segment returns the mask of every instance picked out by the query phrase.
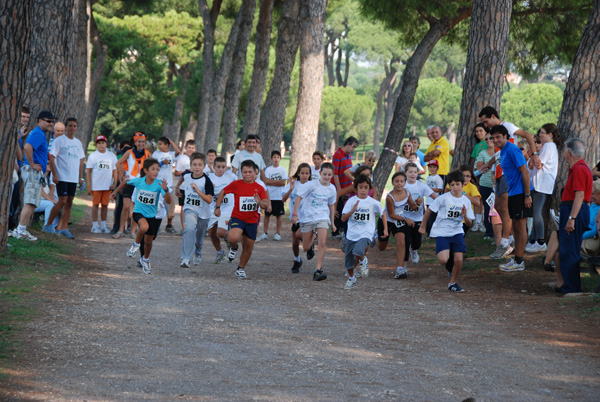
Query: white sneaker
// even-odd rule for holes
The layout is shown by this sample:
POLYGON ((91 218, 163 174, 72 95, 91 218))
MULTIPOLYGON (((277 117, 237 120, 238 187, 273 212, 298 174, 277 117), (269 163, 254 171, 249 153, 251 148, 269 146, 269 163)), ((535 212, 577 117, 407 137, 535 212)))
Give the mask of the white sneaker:
POLYGON ((361 276, 366 278, 369 274, 369 269, 368 260, 366 256, 365 256, 362 261, 359 262, 359 271, 361 276))
POLYGON ((356 278, 352 279, 349 278, 346 283, 344 287, 345 290, 351 290, 353 288, 357 281, 356 282, 356 278))
POLYGON ((411 261, 414 265, 415 264, 419 263, 419 255, 417 250, 412 250, 412 247, 410 250, 411 261))
POLYGON ((193 257, 193 265, 197 266, 201 264, 202 259, 200 255, 196 255, 196 253, 193 257))
POLYGON ((244 269, 237 269, 235 272, 236 277, 239 279, 247 279, 247 277, 244 269))
POLYGON ((541 245, 537 242, 533 243, 528 243, 525 248, 525 251, 529 253, 535 253, 542 252, 547 250, 547 246, 545 243, 541 245))
POLYGON ((26 240, 31 241, 37 241, 37 237, 34 236, 26 230, 20 231, 16 228, 13 232, 13 236, 14 238, 26 240))
POLYGON ((112 232, 111 231, 109 228, 105 227, 101 227, 100 230, 101 228, 101 233, 107 234, 112 232))
POLYGON ((407 278, 407 274, 408 272, 406 268, 402 267, 397 267, 395 275, 395 279, 403 279, 407 278))
POLYGON ((132 245, 128 251, 127 251, 126 255, 131 258, 135 257, 136 253, 139 251, 140 245, 138 245, 132 244, 132 245))
POLYGON ((183 259, 181 262, 180 267, 184 268, 188 268, 190 267, 190 263, 189 259, 183 259))
POLYGON ((95 234, 103 233, 103 232, 101 228, 97 226, 93 226, 91 229, 91 233, 97 233, 95 234))
POLYGON ((266 233, 261 234, 257 239, 256 242, 258 242, 264 240, 268 240, 268 234, 266 233))
POLYGON ((486 228, 484 223, 482 221, 479 225, 479 232, 485 233, 486 232, 486 228))
POLYGON ((276 233, 273 238, 274 241, 281 241, 282 239, 279 233, 276 233))
POLYGON ((523 260, 520 264, 517 264, 515 260, 511 257, 505 264, 501 264, 499 267, 501 271, 506 272, 512 272, 521 271, 525 269, 525 265, 523 260))
POLYGON ((7 236, 10 237, 14 236, 13 235, 13 230, 8 229, 10 230, 7 231, 7 236))
POLYGON ((141 263, 143 271, 146 274, 151 274, 151 266, 149 261, 144 261, 143 258, 140 258, 139 262, 141 263))
POLYGON ((227 256, 230 263, 233 262, 236 256, 238 250, 237 249, 235 250, 230 248, 227 256))

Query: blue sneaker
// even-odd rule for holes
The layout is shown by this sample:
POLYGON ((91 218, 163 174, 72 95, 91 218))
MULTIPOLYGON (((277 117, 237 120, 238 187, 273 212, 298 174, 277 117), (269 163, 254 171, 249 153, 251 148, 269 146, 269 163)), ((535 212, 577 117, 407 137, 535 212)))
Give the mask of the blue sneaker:
POLYGON ((48 225, 43 227, 43 231, 50 234, 57 234, 57 231, 56 231, 54 226, 50 225, 48 225))
POLYGON ((75 239, 75 238, 70 232, 68 229, 64 229, 66 230, 62 230, 55 232, 58 233, 60 235, 61 235, 70 239, 75 239))
POLYGON ((464 290, 458 283, 454 283, 449 285, 448 286, 448 290, 452 292, 464 292, 464 290))

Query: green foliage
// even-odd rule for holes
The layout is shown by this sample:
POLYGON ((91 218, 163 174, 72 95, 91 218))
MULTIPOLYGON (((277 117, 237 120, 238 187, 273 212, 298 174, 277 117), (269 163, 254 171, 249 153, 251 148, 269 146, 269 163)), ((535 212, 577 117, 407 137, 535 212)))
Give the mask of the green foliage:
POLYGON ((371 120, 375 107, 375 103, 370 97, 363 95, 358 95, 352 88, 342 87, 333 87, 329 86, 324 88, 321 106, 320 117, 320 126, 328 130, 333 131, 337 130, 340 134, 340 141, 345 137, 352 135, 360 138, 364 138, 371 128, 371 120))
POLYGON ((534 135, 541 126, 547 123, 557 123, 563 98, 563 93, 557 86, 544 83, 538 84, 529 84, 512 90, 503 94, 500 115, 501 119, 511 122, 526 131, 534 135))
POLYGON ((415 95, 415 99, 411 111, 407 127, 417 126, 417 132, 425 132, 427 125, 436 124, 444 129, 453 122, 458 123, 462 93, 462 89, 455 84, 450 83, 442 77, 427 79, 421 79, 415 95))

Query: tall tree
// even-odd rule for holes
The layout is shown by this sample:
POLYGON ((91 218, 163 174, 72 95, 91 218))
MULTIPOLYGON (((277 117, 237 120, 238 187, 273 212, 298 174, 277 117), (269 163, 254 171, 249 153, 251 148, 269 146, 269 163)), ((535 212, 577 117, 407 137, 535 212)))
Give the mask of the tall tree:
POLYGON ((290 89, 290 78, 295 62, 299 44, 299 15, 301 0, 284 0, 282 12, 278 25, 278 37, 276 47, 276 58, 273 79, 270 86, 260 119, 259 131, 262 141, 262 157, 269 160, 271 150, 278 149, 283 136, 283 132, 290 89))
POLYGON ((473 0, 465 78, 464 80, 456 147, 467 152, 457 152, 453 158, 452 167, 455 168, 468 162, 470 155, 468 150, 472 150, 475 142, 472 134, 475 126, 478 122, 478 113, 484 106, 489 105, 499 106, 502 97, 505 63, 506 65, 512 7, 512 0, 473 0))
POLYGON ((5 0, 0 3, 0 76, 2 80, 0 87, 0 154, 2 158, 0 165, 0 194, 4 195, 0 199, 0 254, 5 254, 7 241, 10 195, 12 191, 12 181, 15 164, 16 149, 18 145, 18 127, 20 120, 20 112, 23 101, 25 89, 26 70, 29 66, 29 52, 32 29, 32 16, 35 0, 5 0))
MULTIPOLYGON (((270 51, 270 44, 272 25, 272 13, 274 0, 261 0, 258 23, 256 28, 255 55, 251 82, 246 109, 243 133, 244 138, 249 134, 257 134, 259 129, 261 108, 262 107, 268 72, 270 51)), ((224 139, 223 151, 230 151, 225 145, 224 139)))
MULTIPOLYGON (((598 161, 600 157, 599 145, 600 145, 598 128, 600 127, 600 72, 598 68, 600 64, 600 9, 600 0, 595 0, 594 4, 573 62, 573 66, 566 87, 558 124, 559 131, 563 141, 572 138, 579 138, 587 144, 585 159, 588 163, 592 161, 598 161)), ((559 170, 556 183, 557 190, 563 189, 566 182, 568 167, 564 162, 559 164, 559 170)), ((560 191, 555 191, 554 202, 556 206, 560 201, 560 191)))
POLYGON ((303 31, 300 44, 300 83, 298 95, 298 101, 292 141, 292 152, 289 169, 293 172, 301 162, 309 160, 316 147, 320 109, 324 77, 324 53, 323 38, 326 15, 326 0, 303 0, 300 14, 303 31))

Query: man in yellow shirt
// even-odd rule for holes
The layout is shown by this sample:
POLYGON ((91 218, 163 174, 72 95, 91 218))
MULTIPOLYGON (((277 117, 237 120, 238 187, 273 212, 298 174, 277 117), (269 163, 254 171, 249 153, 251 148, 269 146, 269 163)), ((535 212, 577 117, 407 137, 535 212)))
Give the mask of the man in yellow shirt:
POLYGON ((443 136, 442 129, 438 126, 434 126, 427 129, 431 132, 431 139, 432 141, 425 154, 424 158, 426 162, 434 159, 438 161, 439 165, 438 173, 445 183, 446 176, 449 172, 450 166, 450 150, 448 141, 443 136))

